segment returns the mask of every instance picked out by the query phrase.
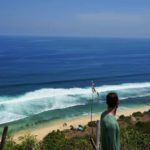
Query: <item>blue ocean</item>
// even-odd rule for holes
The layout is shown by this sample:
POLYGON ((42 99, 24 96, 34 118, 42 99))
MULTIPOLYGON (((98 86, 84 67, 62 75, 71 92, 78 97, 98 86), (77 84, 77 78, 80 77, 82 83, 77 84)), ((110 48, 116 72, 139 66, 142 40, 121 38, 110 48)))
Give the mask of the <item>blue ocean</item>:
POLYGON ((127 107, 133 107, 145 105, 150 105, 150 39, 100 38, 63 37, 25 37, 1 36, 0 39, 0 114, 0 127, 4 126, 5 124, 14 125, 21 129, 31 125, 32 126, 44 122, 73 117, 90 114, 90 102, 93 97, 93 112, 97 113, 105 109, 105 96, 109 91, 113 91, 117 92, 120 98, 120 109, 124 109, 127 107), (93 94, 91 87, 91 82, 95 82, 95 87, 100 96, 93 94))

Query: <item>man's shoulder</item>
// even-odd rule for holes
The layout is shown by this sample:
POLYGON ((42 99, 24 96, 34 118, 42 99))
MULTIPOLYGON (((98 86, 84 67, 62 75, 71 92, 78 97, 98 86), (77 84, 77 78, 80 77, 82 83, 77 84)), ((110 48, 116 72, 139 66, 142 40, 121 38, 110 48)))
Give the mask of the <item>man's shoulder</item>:
POLYGON ((107 115, 107 111, 105 111, 101 113, 101 119, 102 119, 107 115))
POLYGON ((107 114, 107 111, 103 111, 101 114, 101 116, 103 116, 107 114))
POLYGON ((112 115, 107 112, 109 111, 106 111, 102 112, 101 116, 101 120, 109 121, 109 119, 111 123, 112 121, 117 119, 112 115))

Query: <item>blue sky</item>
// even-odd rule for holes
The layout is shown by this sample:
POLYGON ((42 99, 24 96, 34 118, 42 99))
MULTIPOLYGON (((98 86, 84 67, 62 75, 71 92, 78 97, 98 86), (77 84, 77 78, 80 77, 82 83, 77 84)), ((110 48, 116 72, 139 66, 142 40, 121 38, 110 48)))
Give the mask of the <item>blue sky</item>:
POLYGON ((29 35, 54 36, 82 36, 115 37, 150 37, 150 0, 0 0, 0 35, 29 35))

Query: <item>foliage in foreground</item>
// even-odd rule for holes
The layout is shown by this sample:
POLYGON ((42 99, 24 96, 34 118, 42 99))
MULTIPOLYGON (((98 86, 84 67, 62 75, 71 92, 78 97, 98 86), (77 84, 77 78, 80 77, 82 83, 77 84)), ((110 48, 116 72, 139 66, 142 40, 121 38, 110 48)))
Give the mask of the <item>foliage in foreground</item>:
POLYGON ((28 134, 27 134, 24 136, 19 138, 20 142, 20 144, 17 144, 17 143, 13 141, 12 137, 8 137, 5 146, 4 150, 93 150, 92 146, 89 141, 88 137, 80 137, 66 138, 64 132, 57 130, 59 131, 54 131, 48 134, 43 140, 44 141, 39 142, 37 141, 35 136, 28 134))
POLYGON ((140 150, 144 149, 145 150, 149 150, 150 148, 150 134, 140 134, 142 133, 134 129, 130 128, 127 129, 123 129, 121 133, 121 143, 122 147, 126 150, 140 150))
POLYGON ((7 140, 5 145, 4 150, 41 150, 40 146, 40 142, 39 142, 36 140, 36 136, 30 135, 31 134, 26 134, 26 135, 19 137, 20 144, 18 144, 15 142, 14 141, 12 137, 7 137, 7 140))
MULTIPOLYGON (((57 130, 59 131, 54 131, 50 133, 40 142, 37 141, 35 136, 28 134, 20 138, 20 142, 18 145, 10 136, 7 140, 4 150, 63 150, 93 150, 91 143, 89 142, 89 138, 86 136, 82 137, 78 136, 70 138, 66 138, 64 133, 65 132, 57 130)), ((129 126, 126 128, 121 129, 121 141, 122 149, 125 150, 143 150, 141 149, 148 150, 149 147, 150 149, 150 122, 144 123, 140 123, 142 122, 138 123, 133 127, 132 128, 129 126), (143 126, 145 127, 147 128, 143 128, 143 126)))
POLYGON ((150 122, 141 123, 143 122, 139 122, 137 123, 133 126, 129 126, 125 128, 121 129, 121 144, 123 149, 126 150, 150 150, 150 122))
MULTIPOLYGON (((83 136, 82 136, 77 135, 70 138, 66 137, 66 132, 57 130, 50 133, 41 141, 39 143, 34 135, 27 134, 24 136, 19 138, 19 144, 14 141, 12 137, 8 137, 5 146, 4 150, 93 150, 92 146, 87 135, 83 136)), ((120 116, 120 120, 124 122, 127 126, 121 128, 121 150, 150 150, 150 121, 148 122, 142 122, 138 121, 134 124, 131 123, 131 117, 120 116)), ((90 127, 94 127, 96 126, 96 122, 91 122, 87 125, 90 127)), ((133 114, 137 117, 142 117, 143 115, 138 112, 133 114)), ((145 112, 144 114, 149 115, 150 111, 149 112, 145 112)), ((84 132, 81 132, 82 134, 83 135, 84 132)), ((74 132, 78 132, 76 131, 71 131, 74 132)))
POLYGON ((63 149, 64 146, 66 142, 65 135, 64 136, 63 132, 60 132, 59 130, 56 132, 54 131, 48 134, 43 140, 43 149, 46 150, 52 150, 50 149, 56 150, 63 149))
POLYGON ((58 130, 56 131, 54 131, 48 134, 43 140, 43 149, 46 150, 63 150, 61 149, 66 150, 93 150, 91 144, 89 143, 89 139, 86 137, 80 137, 66 138, 64 133, 58 130))

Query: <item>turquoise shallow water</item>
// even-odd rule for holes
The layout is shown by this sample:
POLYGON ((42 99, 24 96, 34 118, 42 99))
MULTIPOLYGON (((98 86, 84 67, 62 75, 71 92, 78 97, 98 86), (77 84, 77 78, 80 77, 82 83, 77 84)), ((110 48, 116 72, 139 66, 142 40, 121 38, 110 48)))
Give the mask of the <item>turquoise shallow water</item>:
MULTIPOLYGON (((76 117, 89 115, 91 112, 90 110, 91 104, 84 106, 78 106, 60 110, 50 111, 44 112, 37 115, 32 116, 21 120, 16 121, 12 123, 8 123, 6 124, 0 125, 0 132, 2 132, 3 126, 8 125, 9 127, 9 134, 14 133, 18 131, 29 129, 31 130, 36 128, 40 128, 51 124, 57 121, 62 120, 64 121, 76 117)), ((130 101, 130 105, 129 102, 125 101, 120 104, 119 109, 122 110, 129 108, 137 108, 150 105, 150 104, 148 100, 143 100, 139 102, 141 103, 135 103, 133 102, 131 103, 132 100, 128 100, 130 101)), ((93 106, 93 114, 99 114, 105 110, 106 109, 106 105, 104 104, 94 103, 93 106)), ((89 120, 90 122, 90 117, 89 120)))

